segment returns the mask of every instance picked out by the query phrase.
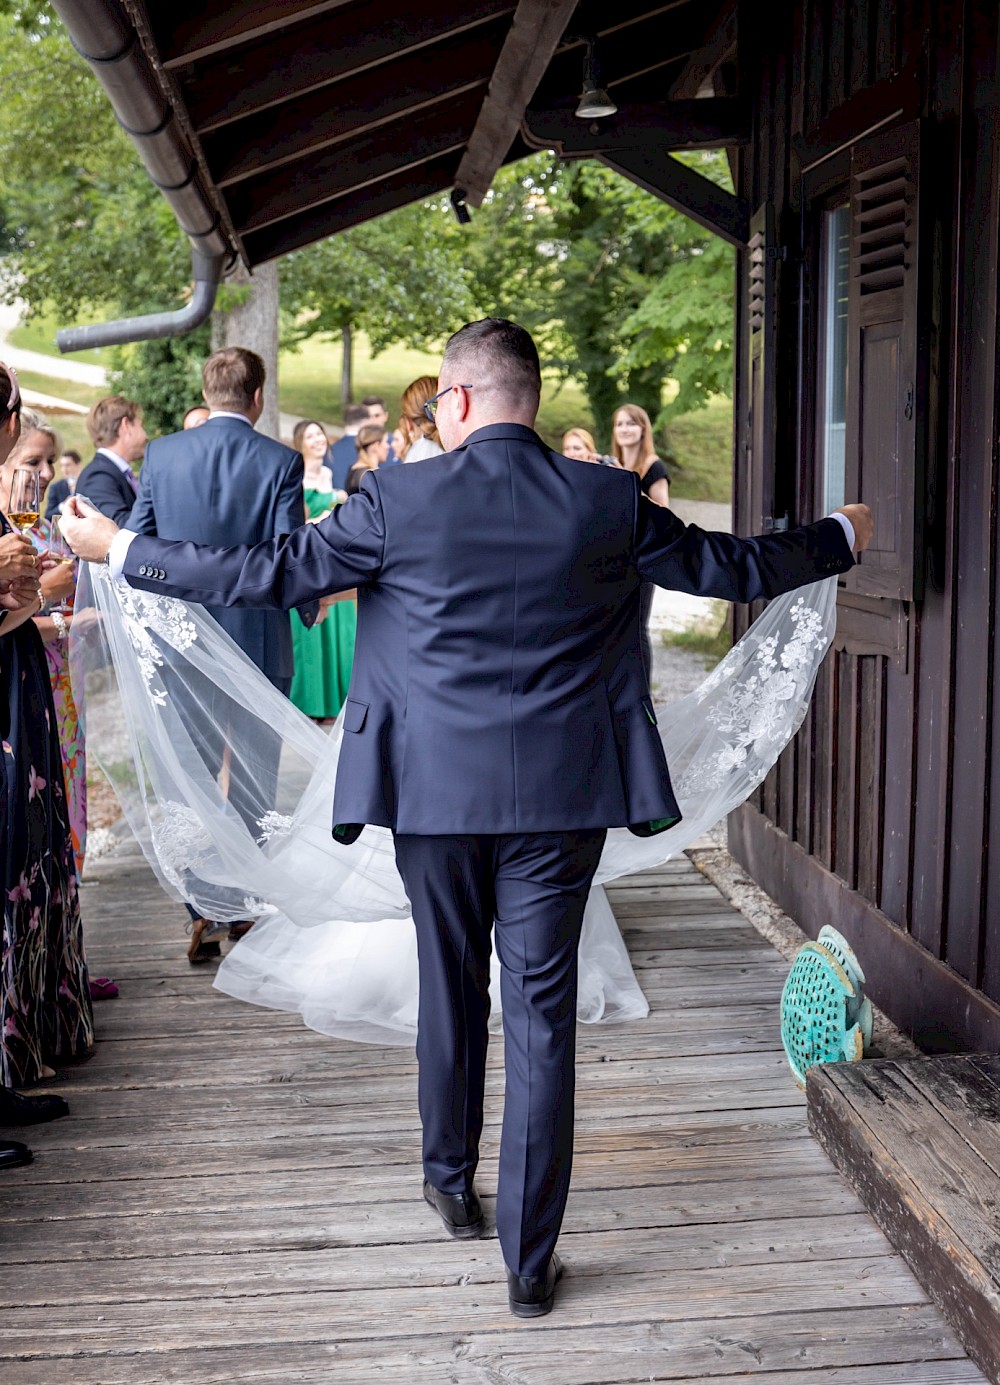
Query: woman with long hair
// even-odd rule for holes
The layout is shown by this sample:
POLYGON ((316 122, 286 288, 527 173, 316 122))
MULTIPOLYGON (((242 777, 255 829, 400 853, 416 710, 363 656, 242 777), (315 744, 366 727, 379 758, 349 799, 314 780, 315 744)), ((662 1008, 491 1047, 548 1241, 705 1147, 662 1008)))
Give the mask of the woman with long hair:
POLYGON ((590 462, 599 462, 600 458, 594 438, 589 431, 581 427, 573 427, 565 432, 562 441, 562 455, 578 460, 590 462))
MULTIPOLYGON (((626 404, 619 407, 614 414, 612 428, 612 455, 624 469, 631 470, 638 476, 643 494, 653 503, 665 507, 669 506, 669 472, 667 466, 657 455, 650 418, 646 411, 637 405, 626 404)), ((642 657, 648 683, 652 682, 652 649, 648 627, 655 591, 655 584, 642 582, 640 594, 640 641, 642 657)))
POLYGON ((400 454, 402 462, 411 463, 441 454, 443 450, 436 426, 426 415, 423 407, 438 391, 438 377, 422 376, 413 381, 404 392, 401 398, 401 415, 398 426, 404 437, 404 447, 400 454))
MULTIPOLYGON (((42 635, 32 619, 39 611, 40 596, 8 611, 0 627, 0 667, 5 695, 0 705, 4 779, 0 781, 4 864, 3 950, 0 954, 0 1088, 29 1084, 48 1074, 48 1063, 86 1055, 94 1044, 94 1029, 89 980, 84 953, 75 861, 55 707, 42 635)), ((28 417, 20 450, 20 400, 13 374, 0 366, 0 500, 9 510, 12 478, 20 457, 26 469, 52 472, 47 457, 29 467, 36 451, 44 451, 49 441, 35 416, 28 417)), ((38 574, 59 569, 57 558, 36 559, 38 574)), ((0 527, 7 536, 12 526, 0 517, 0 527)), ((3 1120, 4 1094, 0 1091, 0 1124, 3 1120)))
MULTIPOLYGON (((291 615, 294 662, 294 674, 289 697, 296 707, 317 721, 336 717, 346 697, 352 668, 356 627, 356 604, 347 593, 347 599, 338 600, 327 608, 325 619, 307 629, 296 610, 291 615)), ((330 442, 321 424, 314 420, 301 420, 293 430, 293 446, 304 457, 303 494, 307 522, 316 523, 347 497, 333 486, 331 470, 324 464, 330 442)))

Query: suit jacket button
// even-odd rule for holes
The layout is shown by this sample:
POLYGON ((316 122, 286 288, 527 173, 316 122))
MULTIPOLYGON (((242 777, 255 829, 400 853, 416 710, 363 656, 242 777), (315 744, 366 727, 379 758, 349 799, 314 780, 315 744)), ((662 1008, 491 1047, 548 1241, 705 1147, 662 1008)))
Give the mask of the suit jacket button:
POLYGON ((147 567, 143 564, 139 569, 139 576, 143 577, 147 576, 147 567))
POLYGON ((165 570, 160 570, 159 575, 162 580, 166 580, 167 575, 165 570))

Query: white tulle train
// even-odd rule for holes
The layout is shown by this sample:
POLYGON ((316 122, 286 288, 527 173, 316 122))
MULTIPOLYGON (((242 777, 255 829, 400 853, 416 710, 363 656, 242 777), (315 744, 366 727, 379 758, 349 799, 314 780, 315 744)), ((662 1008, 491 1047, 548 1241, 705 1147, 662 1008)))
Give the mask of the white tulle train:
MULTIPOLYGON (((281 696, 202 608, 115 584, 104 568, 88 567, 82 578, 70 644, 76 702, 84 707, 88 754, 107 774, 146 857, 168 894, 221 921, 253 917, 257 924, 232 950, 217 971, 216 987, 247 1002, 302 1014, 305 1024, 326 1034, 376 1043, 413 1044, 416 1024, 417 980, 415 936, 388 829, 368 826, 355 846, 341 848, 330 836, 333 790, 341 736, 340 719, 328 735, 281 696), (249 768, 280 758, 277 800, 261 801, 248 826, 232 809, 225 794, 229 767, 236 759, 249 768), (220 775, 205 765, 206 743, 222 755, 220 775)), ((659 712, 661 735, 684 820, 660 836, 640 840, 623 829, 611 829, 585 915, 580 954, 579 1019, 589 1023, 622 1021, 649 1013, 602 884, 670 859, 749 796, 801 724, 836 622, 836 581, 831 579, 776 599, 697 690, 659 712)), ((493 1021, 499 1017, 497 965, 494 957, 493 1021)))

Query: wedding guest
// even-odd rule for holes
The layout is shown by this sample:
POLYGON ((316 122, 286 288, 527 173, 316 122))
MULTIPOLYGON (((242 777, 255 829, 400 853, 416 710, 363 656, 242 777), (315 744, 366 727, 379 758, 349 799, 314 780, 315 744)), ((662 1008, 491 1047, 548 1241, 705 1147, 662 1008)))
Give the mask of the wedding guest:
POLYGON ((47 499, 45 514, 46 520, 51 520, 59 511, 64 501, 75 492, 76 484, 82 465, 82 459, 79 453, 73 449, 66 449, 59 455, 59 464, 60 478, 53 480, 46 493, 47 499))
MULTIPOLYGON (((665 507, 669 506, 669 472, 665 463, 657 456, 650 419, 645 410, 636 405, 625 404, 614 413, 612 433, 612 455, 623 468, 634 472, 639 478, 642 493, 653 503, 665 507)), ((655 591, 655 584, 643 581, 640 594, 640 649, 647 680, 651 687, 653 661, 649 625, 655 591)))
POLYGON ((188 430, 202 426, 208 419, 210 415, 210 410, 205 404, 199 404, 189 408, 182 417, 182 431, 188 430))
MULTIPOLYGON (((27 532, 39 554, 52 554, 56 560, 42 572, 40 580, 43 603, 33 622, 44 643, 66 784, 69 820, 77 874, 82 872, 86 847, 87 823, 86 760, 83 733, 72 690, 67 647, 76 588, 76 564, 68 549, 58 550, 61 544, 57 530, 47 523, 27 532)), ((31 470, 38 474, 40 495, 44 498, 54 473, 54 463, 59 445, 57 434, 36 412, 22 409, 20 440, 0 468, 0 507, 9 512, 12 481, 16 470, 31 470)))
MULTIPOLYGON (((346 696, 352 668, 356 626, 356 606, 353 598, 335 602, 327 608, 325 619, 307 629, 297 611, 292 612, 292 635, 294 655, 294 672, 289 697, 301 711, 319 721, 337 717, 346 696)), ((324 464, 330 441, 320 423, 306 419, 295 426, 292 446, 302 455, 304 467, 303 490, 307 520, 315 523, 322 519, 339 503, 347 498, 345 491, 334 489, 330 468, 324 464)), ((382 438, 382 431, 366 424, 358 431, 358 440, 368 431, 382 438)))
POLYGON ((344 490, 347 474, 357 457, 355 439, 360 428, 368 422, 368 408, 363 404, 349 404, 344 411, 344 433, 329 449, 325 463, 332 472, 334 488, 344 490))
POLYGON ((395 431, 391 432, 387 431, 388 413, 383 396, 371 394, 364 397, 362 402, 368 411, 368 423, 377 426, 382 430, 388 445, 387 457, 379 464, 387 466, 399 463, 399 458, 394 451, 394 441, 395 431))
POLYGON ((77 484, 77 493, 90 501, 96 508, 120 525, 128 519, 138 491, 138 483, 133 465, 141 460, 148 439, 143 426, 141 406, 123 396, 114 395, 103 398, 93 405, 88 415, 87 427, 96 449, 95 456, 81 472, 77 484))
POLYGON ((357 449, 357 460, 348 475, 345 488, 348 495, 355 494, 360 487, 361 480, 365 473, 386 464, 389 451, 389 442, 382 427, 375 424, 368 424, 360 429, 356 439, 357 449))
POLYGON ((562 441, 562 454, 572 459, 597 463, 600 459, 593 436, 586 429, 575 427, 565 432, 562 441))
MULTIPOLYGON (((55 710, 42 640, 33 620, 39 609, 38 575, 29 588, 15 587, 0 600, 6 612, 0 627, 0 672, 4 695, 0 704, 0 745, 5 773, 0 783, 0 840, 4 855, 4 908, 3 947, 0 951, 0 1088, 32 1083, 51 1073, 48 1064, 86 1055, 94 1043, 93 1015, 77 891, 77 879, 55 710)), ((4 473, 20 436, 20 398, 10 371, 0 369, 0 443, 4 473)), ((6 548, 11 526, 1 519, 0 553, 6 548)), ((24 439, 29 451, 35 447, 33 426, 24 439)), ((36 574, 45 567, 32 552, 31 561, 36 574)), ((1 498, 9 497, 9 481, 1 498)), ((47 458, 40 469, 51 468, 47 458)))
POLYGON ((392 452, 398 463, 401 459, 402 453, 405 447, 405 437, 400 426, 398 425, 390 434, 392 452))
POLYGON ((441 454, 443 451, 435 422, 427 414, 424 406, 430 406, 432 411, 438 385, 438 377, 422 376, 413 381, 404 392, 401 399, 401 413, 399 428, 403 435, 404 443, 400 455, 402 461, 408 463, 415 462, 441 454))

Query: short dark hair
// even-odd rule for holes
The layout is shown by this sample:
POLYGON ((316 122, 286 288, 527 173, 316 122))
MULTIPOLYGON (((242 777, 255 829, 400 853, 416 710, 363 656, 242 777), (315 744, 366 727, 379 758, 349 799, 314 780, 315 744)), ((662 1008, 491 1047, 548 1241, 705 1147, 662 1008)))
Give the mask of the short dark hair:
POLYGON ((386 408, 385 400, 382 396, 375 394, 371 394, 366 396, 361 400, 361 404, 367 408, 376 407, 386 408))
POLYGON ((77 465, 81 465, 82 459, 81 454, 75 449, 67 448, 62 450, 59 455, 59 459, 68 458, 77 465))
POLYGON ((266 377, 265 363, 258 354, 242 347, 226 347, 211 354, 205 363, 203 370, 203 390, 206 402, 213 409, 241 412, 251 409, 257 389, 263 389, 266 377))
POLYGON ((363 403, 359 404, 349 404, 345 407, 344 416, 344 426, 367 423, 368 419, 367 406, 363 403))
POLYGON ((532 396, 536 408, 541 390, 540 362, 536 346, 530 334, 516 323, 502 318, 486 318, 463 326, 447 341, 441 370, 467 375, 468 379, 456 379, 453 383, 469 383, 484 392, 488 389, 500 394, 521 399, 532 396))
POLYGON ((126 420, 135 423, 141 416, 142 410, 139 404, 121 395, 113 395, 102 398, 91 407, 87 417, 87 429, 96 447, 110 446, 117 440, 122 423, 126 420))

